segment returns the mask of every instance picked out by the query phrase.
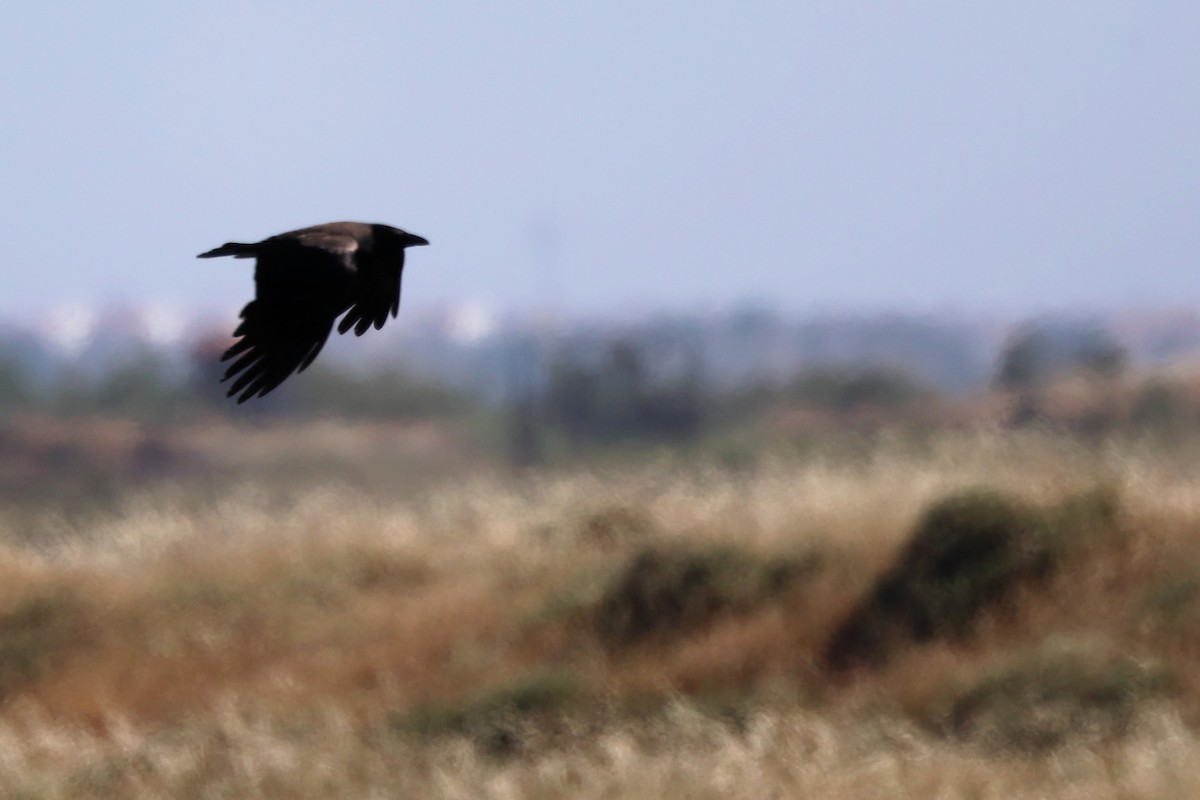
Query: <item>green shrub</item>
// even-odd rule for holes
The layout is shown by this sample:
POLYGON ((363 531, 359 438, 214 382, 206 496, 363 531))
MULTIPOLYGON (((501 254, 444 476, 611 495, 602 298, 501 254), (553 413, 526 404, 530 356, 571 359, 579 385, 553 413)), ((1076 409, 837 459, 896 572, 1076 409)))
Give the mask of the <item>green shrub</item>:
POLYGON ((393 727, 426 736, 456 735, 468 737, 484 750, 495 755, 508 755, 519 749, 521 744, 521 724, 523 720, 563 709, 581 695, 583 688, 577 676, 565 668, 538 671, 470 698, 457 705, 426 706, 408 715, 396 716, 393 727))
POLYGON ((1078 640, 1053 640, 1007 660, 973 684, 956 688, 945 705, 928 721, 939 733, 994 749, 1036 754, 1071 742, 1092 743, 1126 734, 1141 701, 1172 692, 1173 682, 1166 670, 1156 663, 1140 661, 1103 642, 1078 640))
POLYGON ((614 544, 627 541, 644 541, 653 537, 658 530, 654 520, 642 509, 625 505, 612 505, 597 509, 585 515, 580 521, 578 527, 578 537, 585 542, 602 545, 614 544))
POLYGON ((6 613, 0 615, 0 703, 10 697, 62 659, 70 648, 83 641, 87 630, 86 618, 81 602, 72 594, 61 591, 31 596, 6 613))
POLYGON ((982 611, 1005 600, 1021 582, 1046 573, 1056 560, 1047 524, 1041 515, 1018 501, 990 490, 969 490, 941 499, 926 511, 891 569, 885 572, 831 638, 826 651, 827 664, 838 670, 859 664, 878 664, 885 660, 895 646, 903 642, 959 637, 969 632, 982 611))
POLYGON ((612 581, 592 611, 592 627, 606 647, 622 647, 653 638, 669 637, 701 628, 721 614, 743 612, 774 598, 791 585, 792 581, 817 567, 815 557, 807 559, 757 559, 736 550, 724 548, 671 552, 648 548, 633 556, 612 581))

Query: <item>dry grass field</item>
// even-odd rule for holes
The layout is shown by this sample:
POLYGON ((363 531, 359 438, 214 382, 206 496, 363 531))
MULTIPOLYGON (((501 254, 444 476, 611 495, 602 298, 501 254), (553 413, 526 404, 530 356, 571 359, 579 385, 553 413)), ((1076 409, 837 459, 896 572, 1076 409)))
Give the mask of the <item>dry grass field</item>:
MULTIPOLYGON (((1085 443, 1044 432, 950 431, 916 443, 882 436, 860 446, 723 462, 663 455, 556 473, 511 475, 465 468, 413 491, 405 480, 426 452, 409 442, 410 464, 366 459, 363 480, 314 480, 283 493, 270 476, 296 462, 306 436, 319 451, 378 446, 379 436, 324 429, 280 433, 291 445, 262 472, 199 491, 195 472, 180 472, 66 513, 30 502, 0 511, 0 796, 7 798, 704 798, 1016 798, 1192 798, 1200 788, 1200 452, 1133 441, 1085 443)), ((224 451, 241 458, 236 432, 217 431, 193 447, 224 437, 224 451)))

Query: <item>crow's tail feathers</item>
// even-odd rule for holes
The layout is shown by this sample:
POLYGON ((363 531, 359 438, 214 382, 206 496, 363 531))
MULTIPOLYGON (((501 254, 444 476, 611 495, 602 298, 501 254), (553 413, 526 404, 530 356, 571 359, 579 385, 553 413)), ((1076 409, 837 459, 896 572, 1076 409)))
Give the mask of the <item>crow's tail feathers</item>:
POLYGON ((257 256, 257 245, 231 242, 219 247, 200 254, 196 257, 201 258, 208 258, 226 256, 232 256, 236 258, 247 258, 257 256))

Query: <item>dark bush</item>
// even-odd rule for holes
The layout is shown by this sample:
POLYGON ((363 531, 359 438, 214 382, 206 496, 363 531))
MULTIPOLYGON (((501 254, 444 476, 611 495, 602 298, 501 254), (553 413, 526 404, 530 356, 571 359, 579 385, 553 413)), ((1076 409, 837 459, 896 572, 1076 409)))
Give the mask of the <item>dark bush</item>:
POLYGON ((826 651, 827 663, 834 669, 881 663, 895 646, 906 640, 920 642, 938 638, 956 638, 968 633, 982 611, 1006 599, 1021 582, 1046 573, 1054 561, 1045 520, 1038 513, 1001 494, 983 489, 955 494, 934 504, 923 516, 892 568, 881 576, 867 595, 833 634, 826 651))
POLYGON ((1126 734, 1141 701, 1171 692, 1174 683, 1164 667, 1133 658, 1104 643, 1054 640, 1011 658, 974 684, 954 689, 948 703, 931 721, 936 732, 991 749, 1037 754, 1068 743, 1092 744, 1126 734))
POLYGON ((84 608, 73 594, 64 591, 30 597, 6 613, 0 615, 0 704, 63 659, 70 648, 84 641, 88 629, 84 608))
POLYGON ((629 646, 649 639, 669 637, 702 628, 721 614, 744 612, 777 596, 799 577, 817 567, 815 559, 797 560, 783 558, 759 560, 733 550, 721 549, 675 552, 647 549, 632 557, 602 596, 593 611, 593 625, 598 636, 609 647, 629 646))
POLYGON ((578 537, 585 542, 600 545, 607 545, 630 541, 644 541, 652 537, 657 531, 657 527, 653 519, 642 509, 625 505, 614 505, 598 509, 585 515, 580 521, 578 528, 578 537))
POLYGON ((1028 323, 1013 333, 1006 343, 998 359, 994 381, 998 387, 1009 389, 1030 389, 1043 383, 1056 374, 1080 370, 1102 376, 1111 376, 1120 372, 1127 364, 1128 354, 1111 333, 1098 323, 1090 320, 1047 319, 1028 323))
POLYGON ((419 709, 411 715, 397 715, 393 721, 394 727, 424 736, 456 735, 468 737, 483 751, 496 756, 512 755, 521 750, 524 736, 523 724, 532 718, 537 719, 549 713, 559 711, 580 697, 584 689, 575 673, 562 668, 532 673, 468 699, 457 705, 429 706, 419 709))

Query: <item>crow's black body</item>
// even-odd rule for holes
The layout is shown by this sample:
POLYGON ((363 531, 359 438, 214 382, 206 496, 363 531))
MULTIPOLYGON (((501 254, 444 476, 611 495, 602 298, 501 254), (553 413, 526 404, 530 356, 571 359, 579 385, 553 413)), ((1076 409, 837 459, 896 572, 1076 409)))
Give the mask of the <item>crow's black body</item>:
POLYGON ((202 258, 225 256, 257 259, 255 272, 256 298, 244 307, 234 336, 241 338, 220 357, 223 362, 234 358, 223 379, 234 379, 227 396, 238 395, 237 403, 268 393, 294 372, 302 371, 315 359, 325 343, 338 316, 346 312, 337 329, 343 334, 352 328, 360 336, 370 327, 381 328, 389 315, 397 316, 406 247, 429 244, 423 238, 386 225, 349 222, 334 222, 283 233, 254 244, 230 243, 198 255, 202 258))

